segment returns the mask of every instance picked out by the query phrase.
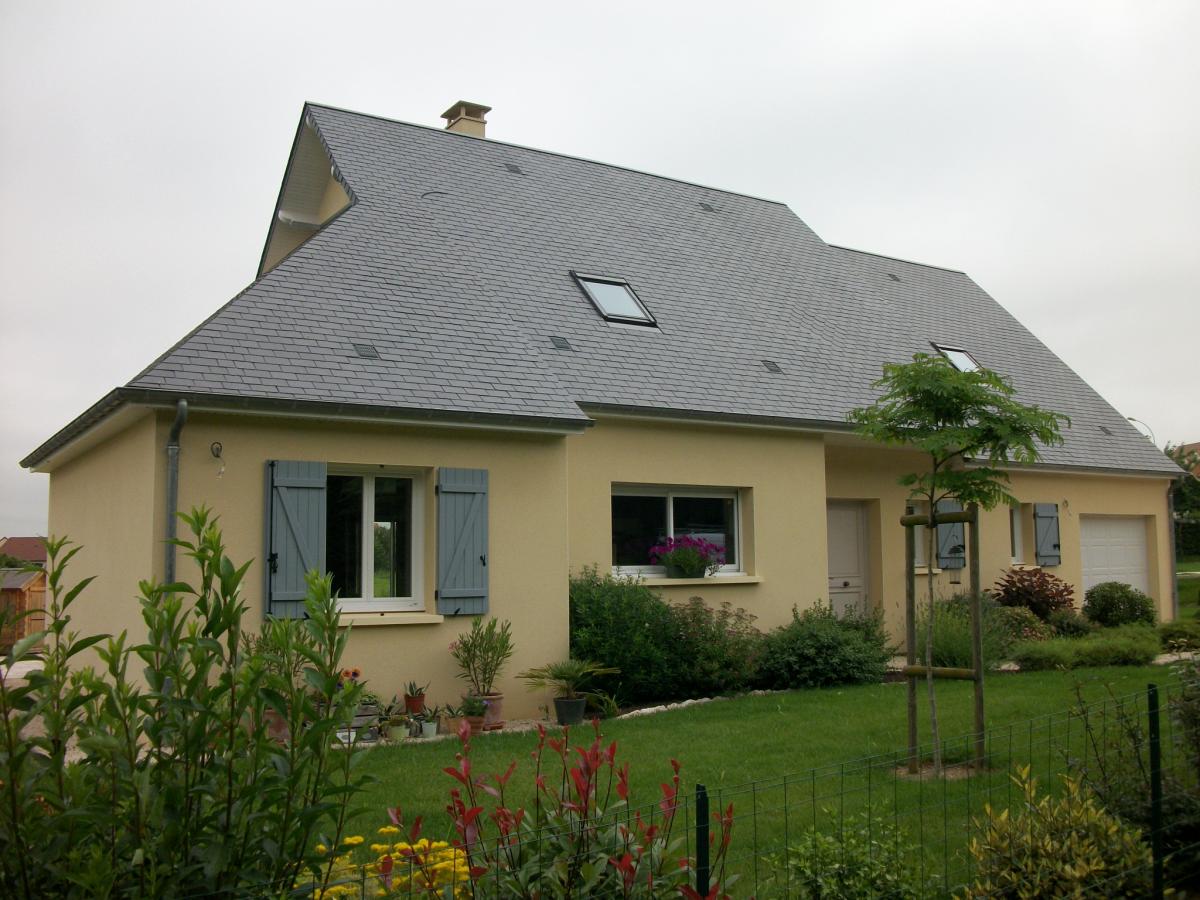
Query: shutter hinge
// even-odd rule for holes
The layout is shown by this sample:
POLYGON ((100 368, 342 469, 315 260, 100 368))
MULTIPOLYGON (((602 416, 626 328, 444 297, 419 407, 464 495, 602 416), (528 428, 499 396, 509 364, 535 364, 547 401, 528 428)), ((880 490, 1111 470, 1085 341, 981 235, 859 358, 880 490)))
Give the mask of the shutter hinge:
POLYGON ((482 554, 479 556, 482 566, 487 567, 487 558, 486 554, 482 554))
POLYGON ((434 592, 434 597, 435 601, 439 599, 439 592, 436 588, 434 592))
POLYGON ((276 573, 278 570, 278 554, 274 552, 271 552, 268 557, 269 568, 271 573, 276 573))
POLYGON ((435 484, 434 489, 435 496, 440 494, 441 487, 440 484, 435 484))

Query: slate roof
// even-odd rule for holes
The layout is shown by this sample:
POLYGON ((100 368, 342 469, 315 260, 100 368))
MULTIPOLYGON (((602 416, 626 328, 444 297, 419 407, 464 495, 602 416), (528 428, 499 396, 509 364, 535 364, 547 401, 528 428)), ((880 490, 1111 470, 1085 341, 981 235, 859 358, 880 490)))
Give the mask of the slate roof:
POLYGON ((620 410, 844 428, 848 410, 871 402, 882 363, 905 361, 934 342, 964 346, 983 364, 1012 377, 1021 397, 1072 416, 1065 446, 1045 452, 1046 464, 1179 474, 1167 458, 965 274, 828 245, 783 204, 600 163, 311 104, 304 109, 354 196, 354 204, 130 382, 127 390, 461 414, 582 425, 587 411, 620 410), (627 278, 659 323, 656 329, 611 325, 599 316, 569 275, 570 270, 627 278), (351 345, 372 343, 381 359, 360 359, 351 345), (567 338, 573 350, 555 350, 551 337, 567 338), (767 372, 762 360, 776 361, 782 373, 767 372))

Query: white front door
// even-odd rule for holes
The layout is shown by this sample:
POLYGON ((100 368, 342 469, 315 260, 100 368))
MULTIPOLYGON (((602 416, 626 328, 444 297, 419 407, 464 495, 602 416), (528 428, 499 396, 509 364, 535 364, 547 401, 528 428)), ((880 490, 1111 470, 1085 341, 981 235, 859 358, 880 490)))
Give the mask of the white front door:
POLYGON ((1083 584, 1084 592, 1100 582, 1115 581, 1128 584, 1144 592, 1149 592, 1146 521, 1143 517, 1081 516, 1080 521, 1080 532, 1083 584))
POLYGON ((865 503, 850 501, 830 501, 827 505, 828 572, 829 599, 835 613, 842 615, 852 607, 865 612, 869 607, 867 568, 867 525, 865 503))

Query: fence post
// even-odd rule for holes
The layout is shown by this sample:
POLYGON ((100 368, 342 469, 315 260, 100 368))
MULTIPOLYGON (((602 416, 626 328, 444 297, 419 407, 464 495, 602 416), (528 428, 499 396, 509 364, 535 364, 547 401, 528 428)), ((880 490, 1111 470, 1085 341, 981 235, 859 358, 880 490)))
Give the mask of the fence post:
POLYGON ((702 898, 708 895, 710 888, 709 829, 708 797, 706 787, 697 782, 695 796, 696 840, 696 890, 702 898))
POLYGON ((1150 683, 1148 689, 1149 744, 1151 791, 1151 843, 1153 866, 1153 897, 1157 900, 1162 900, 1164 893, 1163 851, 1162 842, 1162 785, 1160 727, 1160 710, 1158 689, 1156 684, 1150 683))

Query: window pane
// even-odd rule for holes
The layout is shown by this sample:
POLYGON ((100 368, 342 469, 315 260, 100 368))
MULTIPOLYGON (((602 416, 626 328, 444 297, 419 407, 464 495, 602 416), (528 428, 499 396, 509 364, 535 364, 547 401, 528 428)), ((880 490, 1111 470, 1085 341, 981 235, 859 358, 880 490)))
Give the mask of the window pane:
POLYGON ((978 370, 979 367, 970 355, 963 351, 951 348, 942 348, 942 352, 951 363, 958 369, 963 372, 972 372, 978 370))
POLYGON ((666 536, 667 512, 666 497, 626 496, 613 495, 612 500, 612 512, 613 564, 619 566, 640 566, 651 565, 649 554, 650 548, 661 542, 666 536))
POLYGON ((584 284, 595 301, 601 308, 605 315, 649 321, 647 316, 626 285, 605 282, 584 280, 584 284))
POLYGON ((403 478, 376 477, 373 535, 374 598, 411 597, 411 480, 403 478))
POLYGON ((692 535, 709 541, 725 550, 725 565, 736 565, 735 504, 734 498, 674 497, 673 502, 674 536, 692 535))
POLYGON ((327 477, 327 523, 326 556, 327 569, 333 576, 332 587, 342 598, 359 598, 363 596, 361 580, 362 568, 362 497, 363 479, 359 476, 344 476, 332 475, 327 477))

